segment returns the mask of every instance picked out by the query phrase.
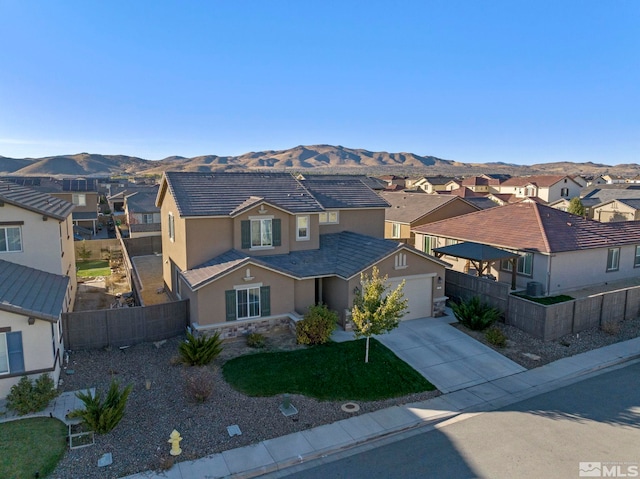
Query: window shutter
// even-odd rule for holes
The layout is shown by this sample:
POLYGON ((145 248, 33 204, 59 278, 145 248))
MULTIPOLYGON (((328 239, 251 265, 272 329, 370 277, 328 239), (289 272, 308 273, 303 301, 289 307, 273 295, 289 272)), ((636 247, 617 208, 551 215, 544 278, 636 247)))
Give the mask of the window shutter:
POLYGON ((281 220, 279 219, 273 219, 272 222, 272 231, 273 239, 272 237, 273 245, 274 247, 281 246, 281 220))
POLYGON ((241 249, 249 249, 251 246, 251 225, 249 220, 241 221, 241 249))
POLYGON ((226 321, 233 321, 237 319, 236 314, 236 290, 226 290, 225 293, 226 317, 226 321))
POLYGON ((270 302, 270 286, 262 286, 260 289, 260 296, 261 316, 267 316, 271 315, 270 302))
POLYGON ((24 358, 23 353, 22 334, 19 330, 18 332, 10 332, 6 334, 10 372, 13 373, 21 372, 25 371, 24 358))

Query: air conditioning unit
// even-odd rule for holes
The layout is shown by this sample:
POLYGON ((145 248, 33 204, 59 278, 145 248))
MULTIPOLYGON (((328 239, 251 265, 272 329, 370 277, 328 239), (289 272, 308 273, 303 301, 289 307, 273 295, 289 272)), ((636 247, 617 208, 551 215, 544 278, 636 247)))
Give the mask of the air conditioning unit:
POLYGON ((544 292, 542 283, 534 281, 531 281, 527 283, 526 294, 533 297, 542 296, 544 295, 544 292))

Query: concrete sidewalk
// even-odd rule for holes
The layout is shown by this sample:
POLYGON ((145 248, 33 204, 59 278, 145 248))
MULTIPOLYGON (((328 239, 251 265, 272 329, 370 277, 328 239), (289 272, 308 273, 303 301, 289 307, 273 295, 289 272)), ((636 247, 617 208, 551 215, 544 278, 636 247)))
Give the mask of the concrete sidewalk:
POLYGON ((164 473, 145 472, 129 476, 125 479, 210 479, 226 477, 254 477, 267 473, 274 472, 330 454, 344 451, 371 441, 439 422, 465 412, 479 412, 493 410, 572 383, 595 371, 640 358, 640 337, 553 362, 533 370, 526 370, 477 384, 422 402, 393 407, 357 416, 330 424, 212 455, 193 461, 180 462, 164 473))
MULTIPOLYGON (((84 403, 76 397, 76 392, 64 392, 52 401, 48 407, 41 411, 20 416, 16 412, 6 408, 6 399, 0 400, 0 422, 4 422, 34 417, 54 417, 66 424, 74 424, 78 422, 76 419, 69 420, 66 416, 68 413, 77 409, 84 409, 84 403)), ((84 392, 90 391, 92 395, 95 395, 95 387, 84 392)))

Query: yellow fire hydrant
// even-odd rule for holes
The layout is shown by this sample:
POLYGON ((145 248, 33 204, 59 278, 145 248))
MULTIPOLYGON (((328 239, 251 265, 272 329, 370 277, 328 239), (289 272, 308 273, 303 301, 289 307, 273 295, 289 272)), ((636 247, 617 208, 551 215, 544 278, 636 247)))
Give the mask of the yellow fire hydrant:
POLYGON ((168 441, 171 445, 171 449, 170 453, 173 457, 174 456, 180 455, 182 451, 179 445, 180 441, 182 441, 182 438, 177 430, 174 429, 170 435, 170 439, 168 441))

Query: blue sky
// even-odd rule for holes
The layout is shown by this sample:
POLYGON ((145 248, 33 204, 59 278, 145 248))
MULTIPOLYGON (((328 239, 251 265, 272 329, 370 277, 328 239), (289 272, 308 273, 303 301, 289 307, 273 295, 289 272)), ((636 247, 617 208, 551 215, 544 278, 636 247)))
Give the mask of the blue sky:
POLYGON ((409 152, 465 162, 498 161, 521 164, 567 161, 613 164, 640 163, 640 2, 634 0, 524 1, 275 1, 142 1, 0 0, 0 156, 35 157, 83 152, 132 155, 148 159, 209 154, 226 155, 323 143, 376 151, 409 152))

